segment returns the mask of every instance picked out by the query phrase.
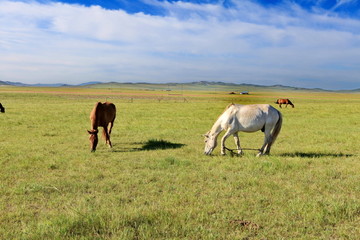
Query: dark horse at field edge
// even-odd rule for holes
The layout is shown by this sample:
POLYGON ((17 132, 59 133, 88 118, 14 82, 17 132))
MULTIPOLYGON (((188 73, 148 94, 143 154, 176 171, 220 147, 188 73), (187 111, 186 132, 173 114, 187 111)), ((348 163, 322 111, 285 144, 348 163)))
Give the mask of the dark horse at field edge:
POLYGON ((1 113, 5 113, 5 109, 1 103, 0 104, 0 111, 1 113))
POLYGON ((294 108, 294 104, 288 99, 276 99, 278 100, 274 103, 279 104, 279 107, 282 108, 281 106, 282 104, 286 104, 285 108, 286 107, 289 105, 293 106, 291 107, 294 108))
POLYGON ((110 136, 116 115, 116 108, 114 104, 109 102, 104 102, 106 103, 97 102, 99 103, 96 103, 93 109, 90 114, 91 129, 90 131, 88 130, 90 137, 89 136, 91 151, 95 153, 98 142, 98 127, 103 127, 103 137, 105 138, 106 142, 109 146, 111 149, 112 145, 110 140, 110 136))

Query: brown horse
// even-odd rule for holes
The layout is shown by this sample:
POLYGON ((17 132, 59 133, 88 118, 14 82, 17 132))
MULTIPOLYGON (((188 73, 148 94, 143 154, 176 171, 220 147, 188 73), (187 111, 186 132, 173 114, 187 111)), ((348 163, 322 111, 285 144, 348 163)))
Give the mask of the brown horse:
POLYGON ((103 137, 105 138, 106 142, 109 146, 109 147, 113 147, 110 140, 110 136, 116 115, 116 108, 114 104, 109 102, 104 102, 106 103, 97 102, 99 103, 96 103, 93 109, 90 114, 91 128, 90 132, 89 130, 88 130, 91 149, 92 152, 95 152, 98 142, 98 127, 103 127, 103 137))
POLYGON ((0 111, 1 113, 5 113, 5 109, 1 103, 0 104, 0 111))
POLYGON ((294 104, 288 99, 276 99, 278 100, 274 103, 279 104, 280 108, 282 108, 281 106, 282 104, 286 104, 286 106, 287 108, 287 105, 291 105, 292 107, 293 108, 294 108, 294 104))

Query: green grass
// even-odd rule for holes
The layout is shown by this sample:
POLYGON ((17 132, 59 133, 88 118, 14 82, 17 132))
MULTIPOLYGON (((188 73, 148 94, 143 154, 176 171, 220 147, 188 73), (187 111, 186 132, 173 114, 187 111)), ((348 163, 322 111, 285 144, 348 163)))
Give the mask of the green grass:
MULTIPOLYGON (((26 92, 14 92, 12 88, 0 88, 1 100, 7 111, 0 116, 0 239, 358 239, 360 235, 360 197, 359 128, 360 96, 356 94, 307 93, 287 92, 258 92, 248 96, 230 96, 223 92, 195 92, 186 91, 181 95, 173 95, 160 91, 154 91, 155 95, 147 95, 147 91, 100 89, 80 89, 14 88, 26 92), (256 158, 254 151, 246 151, 243 157, 220 156, 218 147, 211 157, 203 155, 204 142, 201 134, 207 132, 228 103, 233 102, 245 104, 258 103, 273 103, 276 98, 285 96, 294 101, 295 108, 283 108, 284 125, 278 139, 273 147, 271 156, 256 158), (107 99, 117 105, 117 116, 112 135, 113 149, 108 149, 101 138, 96 152, 91 154, 86 130, 90 127, 88 116, 95 102, 107 99)), ((239 134, 242 146, 248 148, 259 148, 263 140, 263 133, 239 134)), ((230 148, 235 145, 230 138, 227 143, 230 148)))

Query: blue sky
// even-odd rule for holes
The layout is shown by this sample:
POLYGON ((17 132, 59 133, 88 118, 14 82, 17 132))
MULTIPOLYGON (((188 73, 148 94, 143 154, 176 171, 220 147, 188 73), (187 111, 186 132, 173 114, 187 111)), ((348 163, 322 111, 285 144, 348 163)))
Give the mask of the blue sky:
POLYGON ((0 81, 19 81, 25 83, 61 83, 75 84, 91 81, 143 82, 164 83, 172 82, 217 81, 269 85, 280 84, 300 87, 334 89, 360 89, 360 0, 273 0, 269 1, 253 0, 138 0, 92 1, 70 0, 61 1, 41 0, 24 1, 18 0, 0 0, 0 81))

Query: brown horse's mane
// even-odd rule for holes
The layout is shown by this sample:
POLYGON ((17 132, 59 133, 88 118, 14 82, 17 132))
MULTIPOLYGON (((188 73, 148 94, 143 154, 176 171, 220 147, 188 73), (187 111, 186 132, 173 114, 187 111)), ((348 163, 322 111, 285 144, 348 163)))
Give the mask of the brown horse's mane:
MULTIPOLYGON (((99 120, 100 116, 99 115, 101 111, 102 107, 102 103, 101 102, 97 102, 99 103, 96 103, 94 109, 92 113, 93 114, 92 123, 92 129, 96 129, 96 131, 99 126, 94 126, 99 124, 94 124, 99 120)), ((103 128, 102 135, 102 136, 105 140, 106 135, 105 130, 105 128, 103 128)))

